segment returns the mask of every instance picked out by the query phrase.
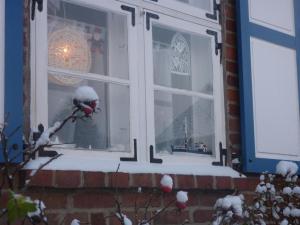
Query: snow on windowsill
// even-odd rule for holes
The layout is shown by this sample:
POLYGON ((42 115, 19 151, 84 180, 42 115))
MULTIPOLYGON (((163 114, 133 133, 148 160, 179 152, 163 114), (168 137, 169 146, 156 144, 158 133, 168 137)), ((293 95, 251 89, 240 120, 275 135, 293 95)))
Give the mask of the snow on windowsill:
MULTIPOLYGON (((235 178, 242 177, 239 172, 236 171, 229 167, 219 166, 214 166, 206 164, 193 165, 175 164, 154 164, 142 162, 120 162, 119 172, 130 173, 147 173, 170 174, 197 175, 210 176, 225 176, 235 178)), ((75 155, 63 155, 46 166, 43 170, 47 170, 84 171, 92 171, 111 172, 115 172, 118 167, 119 162, 117 162, 114 160, 105 160, 93 157, 86 156, 81 158, 75 155)), ((42 157, 31 161, 24 169, 38 169, 40 165, 46 162, 50 158, 46 157, 42 157)))

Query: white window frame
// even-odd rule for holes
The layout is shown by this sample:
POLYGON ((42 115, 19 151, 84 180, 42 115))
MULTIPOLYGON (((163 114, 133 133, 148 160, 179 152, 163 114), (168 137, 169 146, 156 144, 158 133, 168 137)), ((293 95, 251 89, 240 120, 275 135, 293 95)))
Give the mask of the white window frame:
MULTIPOLYGON (((174 28, 174 29, 198 35, 205 36, 211 40, 213 71, 213 89, 214 113, 215 148, 213 151, 213 155, 205 155, 189 153, 187 154, 172 154, 155 153, 155 157, 160 158, 167 164, 177 164, 181 162, 188 162, 196 165, 200 163, 211 163, 219 159, 219 152, 218 150, 219 142, 225 144, 224 107, 221 107, 224 105, 223 98, 224 100, 223 86, 222 73, 219 56, 214 53, 215 46, 214 37, 206 33, 207 27, 202 26, 161 14, 159 14, 159 21, 154 20, 152 23, 174 28)), ((200 97, 204 98, 210 96, 202 93, 196 93, 196 91, 191 91, 166 87, 159 85, 155 85, 153 81, 153 74, 152 31, 152 25, 150 30, 145 32, 145 53, 146 93, 146 99, 148 99, 147 108, 147 122, 148 148, 150 145, 155 146, 155 130, 154 123, 155 125, 154 106, 154 91, 156 90, 167 91, 164 93, 178 94, 187 96, 200 97)), ((221 35, 220 31, 217 31, 219 38, 221 35)))
MULTIPOLYGON (((32 96, 33 96, 31 104, 31 127, 36 128, 41 122, 47 129, 48 123, 48 92, 44 90, 48 90, 48 71, 57 72, 62 75, 70 75, 73 77, 80 77, 84 76, 85 79, 95 80, 110 83, 121 84, 127 86, 126 83, 131 86, 130 91, 130 149, 131 149, 130 153, 126 152, 110 152, 102 151, 90 153, 93 155, 98 154, 107 159, 116 160, 122 157, 133 157, 133 140, 137 139, 138 127, 136 117, 137 110, 135 108, 138 94, 136 92, 138 83, 137 82, 137 73, 136 68, 137 56, 136 52, 138 48, 134 45, 137 41, 135 27, 131 27, 131 15, 129 12, 121 10, 121 3, 116 1, 104 0, 100 3, 96 0, 75 0, 71 2, 84 6, 91 6, 106 10, 114 11, 127 16, 128 40, 128 59, 132 61, 129 65, 129 79, 127 80, 88 73, 84 74, 77 72, 53 68, 48 66, 48 57, 47 59, 48 46, 44 43, 48 43, 47 39, 47 7, 45 7, 42 13, 36 13, 36 20, 32 24, 33 29, 31 35, 33 38, 31 39, 32 53, 32 68, 34 68, 32 72, 32 96)), ((55 148, 59 152, 63 152, 64 155, 70 155, 74 154, 74 150, 55 148)), ((85 154, 86 150, 76 150, 76 154, 85 154)), ((43 1, 46 6, 48 1, 43 1)))
MULTIPOLYGON (((188 4, 173 0, 158 0, 157 2, 155 1, 149 0, 145 0, 143 1, 149 2, 153 4, 159 5, 164 7, 170 9, 177 11, 179 13, 181 13, 204 19, 215 23, 218 23, 218 13, 217 15, 217 19, 215 20, 211 19, 206 16, 207 12, 209 14, 213 14, 214 12, 213 6, 214 8, 213 0, 210 0, 210 10, 207 11, 207 10, 195 7, 196 6, 188 5, 188 4)), ((198 1, 200 0, 195 0, 198 1)))
POLYGON ((5 1, 3 0, 1 1, 0 2, 0 128, 1 126, 1 125, 4 121, 4 98, 5 84, 4 86, 5 78, 4 80, 5 66, 5 1))
MULTIPOLYGON (((130 116, 131 130, 130 141, 137 137, 137 144, 138 162, 129 163, 121 162, 123 164, 130 164, 128 171, 132 170, 136 171, 155 172, 159 167, 161 172, 172 172, 184 174, 192 172, 201 174, 199 163, 207 168, 211 167, 211 162, 215 161, 219 161, 219 155, 218 142, 221 141, 225 147, 226 143, 225 132, 225 115, 223 85, 222 67, 220 63, 220 56, 215 54, 215 48, 214 37, 206 34, 206 29, 212 29, 218 33, 219 42, 221 37, 221 26, 215 23, 206 21, 206 17, 201 19, 181 14, 177 16, 177 12, 143 0, 103 0, 100 4, 98 0, 74 0, 74 2, 83 5, 93 5, 98 6, 103 9, 119 9, 122 4, 129 5, 136 8, 136 24, 133 28, 131 25, 131 13, 124 11, 121 12, 128 15, 129 50, 129 75, 133 82, 135 88, 131 88, 131 117, 130 116), (146 59, 145 52, 152 52, 152 31, 146 31, 146 24, 145 13, 150 9, 161 17, 159 22, 174 27, 174 22, 178 23, 176 27, 190 32, 194 32, 211 38, 213 63, 214 84, 214 104, 215 138, 216 142, 213 156, 209 155, 191 154, 184 156, 168 156, 155 153, 155 157, 163 158, 163 165, 151 164, 149 161, 149 145, 155 146, 154 123, 154 113, 150 114, 147 112, 154 112, 153 92, 152 55, 146 59), (184 167, 177 167, 181 164, 184 167), (199 169, 194 169, 196 165, 199 169)), ((36 128, 39 123, 48 124, 47 113, 48 115, 48 107, 47 103, 48 95, 48 77, 47 70, 48 66, 47 53, 47 11, 47 7, 45 7, 42 13, 36 12, 36 19, 31 25, 31 64, 32 71, 31 88, 31 127, 36 128)), ((69 166, 61 166, 60 162, 53 162, 54 168, 71 169, 78 168, 82 170, 99 170, 99 167, 93 166, 93 162, 101 165, 101 162, 106 161, 110 162, 108 171, 115 170, 120 157, 132 157, 133 151, 131 147, 131 153, 116 153, 89 151, 87 156, 87 151, 60 150, 64 155, 62 160, 68 161, 67 159, 73 160, 73 164, 69 166), (81 167, 81 162, 86 162, 87 159, 91 164, 81 167)), ((105 163, 103 163, 100 169, 106 171, 105 163)), ((72 75, 76 76, 81 75, 73 72, 72 75)), ((112 79, 117 82, 117 77, 112 79)), ((204 174, 209 174, 206 169, 204 174)), ((47 6, 47 0, 43 3, 47 6)), ((92 78, 93 74, 89 74, 92 78)))

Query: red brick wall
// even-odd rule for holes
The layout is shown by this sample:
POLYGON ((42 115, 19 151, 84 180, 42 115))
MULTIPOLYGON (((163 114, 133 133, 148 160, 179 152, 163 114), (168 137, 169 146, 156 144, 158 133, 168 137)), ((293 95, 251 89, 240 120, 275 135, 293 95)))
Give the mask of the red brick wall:
MULTIPOLYGON (((94 225, 112 225, 117 224, 115 219, 110 218, 115 209, 114 201, 115 185, 119 187, 120 199, 129 216, 134 212, 134 200, 137 196, 139 202, 142 203, 146 200, 146 193, 137 194, 137 187, 142 186, 144 191, 148 192, 158 185, 160 176, 155 174, 130 174, 120 173, 117 180, 113 181, 114 173, 70 171, 41 171, 37 175, 26 192, 34 198, 40 198, 44 200, 47 207, 47 212, 49 216, 50 224, 70 224, 71 218, 76 218, 94 225)), ((235 189, 239 189, 246 194, 246 199, 251 198, 251 192, 257 183, 257 179, 234 179, 227 177, 195 176, 187 176, 179 175, 174 176, 175 190, 171 195, 174 197, 177 190, 181 189, 189 191, 189 207, 179 215, 174 205, 154 223, 167 225, 180 224, 185 218, 189 219, 191 224, 209 224, 211 217, 214 203, 216 199, 230 193, 235 189)), ((226 114, 227 146, 230 153, 239 153, 240 149, 239 104, 239 95, 237 66, 235 16, 235 0, 221 0, 222 4, 222 13, 223 48, 224 90, 226 114)), ((25 44, 24 53, 24 97, 25 126, 27 133, 29 129, 30 107, 30 65, 29 44, 30 40, 29 15, 29 1, 25 0, 25 13, 24 40, 25 44)), ((170 198, 166 196, 155 199, 153 207, 150 207, 150 213, 164 206, 170 198)), ((0 203, 6 202, 4 196, 0 203)))
MULTIPOLYGON (((70 221, 75 218, 93 225, 118 225, 116 219, 111 217, 115 211, 115 201, 116 191, 115 186, 118 190, 122 207, 127 216, 133 219, 135 210, 134 206, 136 198, 138 205, 145 205, 151 191, 156 190, 149 212, 153 214, 157 210, 162 208, 175 198, 176 190, 184 190, 188 191, 189 200, 187 209, 179 213, 174 204, 154 222, 155 225, 171 225, 180 224, 186 219, 190 220, 190 224, 207 224, 211 221, 213 210, 213 206, 217 198, 232 193, 234 189, 239 189, 245 194, 246 199, 252 197, 251 191, 256 187, 258 180, 254 179, 202 176, 185 176, 181 175, 173 176, 174 184, 174 189, 172 193, 161 196, 157 195, 158 191, 157 188, 162 175, 156 174, 132 174, 120 173, 117 175, 113 173, 70 171, 39 171, 29 185, 25 194, 30 196, 34 199, 40 199, 44 201, 47 207, 47 213, 49 220, 49 224, 55 224, 70 225, 70 221), (142 187, 142 193, 138 193, 138 187, 142 187)), ((0 206, 4 205, 7 200, 7 193, 1 197, 0 206)), ((143 208, 139 211, 143 212, 143 208)))
POLYGON ((224 76, 225 97, 226 105, 226 120, 227 142, 227 146, 231 153, 239 155, 240 151, 240 138, 239 101, 239 80, 238 76, 237 53, 236 29, 235 16, 235 0, 223 0, 222 3, 222 17, 223 39, 224 47, 223 45, 224 56, 223 60, 224 76))

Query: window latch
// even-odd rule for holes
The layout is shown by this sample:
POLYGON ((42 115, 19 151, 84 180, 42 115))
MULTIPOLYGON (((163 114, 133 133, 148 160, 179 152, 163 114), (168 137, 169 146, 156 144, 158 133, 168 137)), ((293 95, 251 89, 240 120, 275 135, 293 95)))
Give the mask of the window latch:
POLYGON ((126 5, 121 5, 121 9, 125 11, 127 11, 131 13, 131 20, 132 26, 135 26, 135 9, 134 7, 130 7, 126 5))
POLYGON ((229 165, 226 163, 228 163, 227 154, 227 150, 228 149, 224 148, 223 149, 222 142, 219 142, 220 159, 220 161, 218 162, 212 162, 212 165, 217 166, 225 166, 229 165))
POLYGON ((153 145, 150 145, 150 163, 157 163, 161 164, 163 161, 163 160, 158 158, 154 158, 154 150, 153 145))
POLYGON ((43 8, 43 0, 32 0, 31 5, 31 20, 34 20, 35 16, 35 11, 36 5, 37 3, 37 8, 39 12, 42 12, 43 8))
POLYGON ((223 52, 222 51, 222 47, 223 47, 221 42, 218 42, 218 33, 215 31, 207 29, 206 32, 209 35, 213 36, 215 41, 215 54, 218 55, 220 50, 220 63, 222 63, 222 56, 223 52))
POLYGON ((218 4, 216 0, 213 0, 213 11, 212 15, 211 13, 206 13, 206 17, 210 19, 217 20, 217 11, 221 12, 220 11, 221 9, 221 5, 219 2, 218 4))
POLYGON ((121 156, 120 161, 130 161, 132 162, 137 161, 137 139, 133 139, 134 143, 134 156, 132 157, 122 157, 121 156))
POLYGON ((149 32, 150 28, 150 19, 154 19, 158 20, 159 18, 160 17, 156 14, 148 12, 146 12, 146 28, 149 32))

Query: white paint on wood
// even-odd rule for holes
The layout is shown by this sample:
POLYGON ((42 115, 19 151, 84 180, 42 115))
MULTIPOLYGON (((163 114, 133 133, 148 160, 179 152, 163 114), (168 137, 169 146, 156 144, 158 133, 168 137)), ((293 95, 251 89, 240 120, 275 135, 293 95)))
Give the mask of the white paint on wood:
POLYGON ((254 38, 251 38, 251 61, 252 79, 253 105, 255 137, 255 146, 257 157, 268 154, 270 158, 286 159, 287 156, 300 156, 300 130, 299 107, 299 98, 298 93, 296 53, 295 50, 287 48, 254 38))
POLYGON ((249 13, 250 21, 257 24, 282 32, 292 35, 296 34, 295 33, 294 14, 294 9, 293 0, 249 0, 249 13))

